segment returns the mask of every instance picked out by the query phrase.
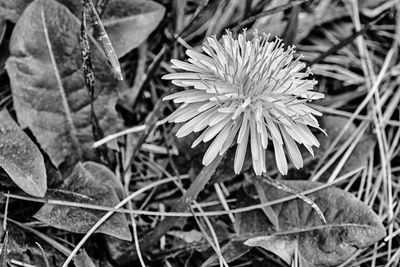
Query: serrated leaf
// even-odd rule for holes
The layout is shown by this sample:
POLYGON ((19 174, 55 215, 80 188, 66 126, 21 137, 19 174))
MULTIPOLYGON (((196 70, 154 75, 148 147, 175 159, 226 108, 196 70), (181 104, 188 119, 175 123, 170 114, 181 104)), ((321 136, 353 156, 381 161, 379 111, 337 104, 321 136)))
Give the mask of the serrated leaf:
POLYGON ((164 16, 165 8, 161 5, 153 1, 147 0, 114 0, 109 3, 106 9, 102 20, 106 30, 110 38, 117 55, 119 58, 123 56, 133 49, 137 47, 148 38, 148 37, 160 23, 164 16))
MULTIPOLYGON (((109 186, 105 186, 97 182, 92 173, 85 169, 81 163, 78 163, 69 177, 64 181, 64 185, 58 190, 48 190, 47 198, 101 206, 112 207, 119 203, 117 195, 109 186)), ((104 215, 103 211, 56 205, 45 204, 33 217, 53 227, 76 233, 87 233, 93 225, 104 215)), ((131 235, 125 215, 120 213, 116 213, 96 230, 96 232, 107 234, 123 240, 131 241, 131 235)))
MULTIPOLYGON (((33 133, 43 149, 50 157, 54 165, 58 167, 61 163, 66 162, 71 165, 79 160, 82 154, 87 156, 94 152, 88 148, 93 141, 89 100, 81 67, 81 59, 79 39, 79 20, 64 6, 52 0, 36 0, 27 7, 15 26, 10 43, 11 56, 6 63, 7 70, 10 80, 14 104, 18 119, 23 128, 28 127, 33 133)), ((112 78, 110 66, 96 44, 92 40, 91 49, 91 55, 96 80, 95 85, 94 107, 98 120, 106 135, 122 127, 122 121, 117 115, 115 108, 118 96, 118 91, 125 87, 112 78)))
POLYGON ((0 113, 0 165, 7 173, 14 182, 24 191, 28 194, 38 197, 43 197, 47 189, 46 171, 43 157, 36 146, 10 116, 7 110, 2 110, 0 113))
MULTIPOLYGON (((385 230, 378 216, 366 205, 349 193, 335 187, 331 187, 306 195, 315 202, 324 214, 328 224, 323 224, 313 208, 302 200, 296 199, 271 206, 278 216, 280 232, 271 231, 272 227, 268 219, 263 215, 265 225, 259 224, 260 218, 254 221, 258 225, 251 226, 252 222, 249 218, 260 217, 260 210, 252 211, 239 214, 236 227, 245 234, 253 234, 252 238, 248 239, 245 244, 251 246, 259 246, 275 253, 289 264, 297 248, 304 266, 314 267, 321 266, 335 266, 344 262, 359 248, 367 247, 385 236, 385 230)), ((281 181, 287 186, 302 191, 322 185, 321 183, 305 181, 281 181)), ((289 196, 290 195, 265 183, 264 188, 266 193, 271 201, 289 196)))

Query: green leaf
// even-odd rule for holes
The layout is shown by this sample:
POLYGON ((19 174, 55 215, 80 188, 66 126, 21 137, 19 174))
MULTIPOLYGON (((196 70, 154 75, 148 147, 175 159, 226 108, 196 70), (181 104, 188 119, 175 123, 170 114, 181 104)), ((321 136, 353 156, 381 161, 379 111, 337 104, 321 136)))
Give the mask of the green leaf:
MULTIPOLYGON (((63 186, 58 190, 49 190, 46 198, 95 205, 105 207, 112 207, 119 203, 119 199, 113 190, 97 181, 93 173, 89 172, 81 163, 78 163, 69 177, 64 182, 63 186)), ((95 223, 106 213, 103 211, 58 205, 45 204, 33 217, 53 227, 76 233, 87 233, 95 223)), ((116 237, 123 240, 131 241, 131 235, 125 215, 120 213, 116 213, 95 231, 116 237)))
MULTIPOLYGON (((259 246, 276 254, 290 264, 296 249, 298 250, 303 266, 335 266, 342 263, 349 258, 360 248, 366 247, 371 245, 385 236, 385 230, 378 216, 366 205, 358 200, 351 194, 335 187, 331 187, 306 195, 318 205, 327 220, 327 224, 323 224, 313 208, 302 200, 296 199, 271 206, 278 217, 280 231, 274 231, 270 222, 260 210, 256 210, 238 214, 236 229, 245 239, 247 234, 253 236, 244 243, 250 246, 259 246)), ((321 185, 321 183, 305 181, 281 181, 287 186, 299 191, 305 191, 321 185)), ((269 185, 265 184, 264 189, 270 201, 286 197, 290 195, 269 185)))
MULTIPOLYGON (((368 159, 370 151, 373 150, 376 144, 376 138, 370 134, 364 133, 354 148, 354 149, 344 164, 338 175, 339 176, 350 172, 361 167, 367 167, 368 159)), ((321 158, 324 153, 329 147, 340 133, 347 123, 348 119, 343 117, 335 116, 324 116, 321 120, 321 126, 328 134, 327 136, 320 134, 321 145, 319 149, 316 150, 316 158, 321 158)), ((356 125, 352 123, 339 141, 336 147, 339 147, 345 143, 357 129, 356 125)), ((323 181, 327 179, 333 171, 336 166, 336 162, 331 168, 329 168, 321 178, 320 181, 323 181)))
MULTIPOLYGON (((80 53, 79 34, 79 20, 64 6, 52 0, 36 0, 27 7, 15 26, 10 42, 11 57, 7 60, 6 67, 10 80, 14 104, 18 119, 22 127, 30 129, 43 149, 49 156, 56 168, 65 161, 70 166, 82 158, 91 158, 94 151, 89 149, 93 141, 89 100, 81 67, 82 62, 80 53)), ((115 108, 119 93, 124 87, 124 83, 119 83, 111 77, 111 69, 98 46, 92 40, 91 49, 91 54, 96 81, 95 86, 94 107, 98 120, 106 135, 122 128, 122 121, 117 115, 115 108)))
POLYGON ((32 2, 34 0, 4 0, 0 1, 0 24, 4 22, 6 20, 16 23, 21 14, 28 4, 32 2))
POLYGON ((38 197, 43 197, 47 189, 47 185, 46 172, 43 158, 39 150, 35 145, 10 116, 7 110, 2 110, 0 113, 0 165, 7 173, 14 182, 24 191, 28 194, 38 197))
POLYGON ((114 174, 110 169, 103 165, 95 162, 91 162, 90 161, 83 163, 83 167, 88 171, 89 171, 96 181, 99 184, 103 185, 108 186, 113 189, 120 200, 124 199, 124 190, 123 186, 121 182, 114 174))
POLYGON ((76 267, 96 267, 92 260, 90 258, 87 254, 85 250, 83 249, 74 257, 73 261, 76 267))
POLYGON ((145 0, 113 0, 108 4, 104 14, 103 24, 110 38, 114 48, 119 58, 123 56, 133 49, 137 47, 144 42, 159 24, 164 17, 165 9, 163 6, 153 1, 145 0))

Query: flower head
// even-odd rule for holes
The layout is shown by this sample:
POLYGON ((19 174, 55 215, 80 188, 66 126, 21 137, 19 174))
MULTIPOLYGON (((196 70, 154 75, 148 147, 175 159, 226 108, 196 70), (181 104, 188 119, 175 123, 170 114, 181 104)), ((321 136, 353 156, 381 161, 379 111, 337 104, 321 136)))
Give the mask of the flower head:
POLYGON ((294 58, 293 46, 285 50, 281 40, 277 38, 273 41, 269 41, 269 35, 260 36, 256 31, 250 41, 246 41, 246 32, 239 34, 238 39, 233 39, 231 32, 226 32, 220 44, 215 37, 208 38, 203 47, 204 54, 187 49, 188 61, 171 60, 173 68, 180 69, 185 72, 167 74, 162 78, 172 80, 173 84, 183 87, 193 88, 169 95, 163 99, 183 104, 167 118, 169 122, 185 123, 178 131, 176 135, 182 137, 194 132, 202 132, 198 138, 192 143, 193 148, 201 142, 207 142, 213 139, 203 158, 203 165, 209 165, 218 154, 223 155, 235 140, 237 145, 234 163, 234 169, 237 174, 241 171, 249 142, 251 152, 254 172, 259 175, 266 171, 266 150, 271 140, 274 149, 277 166, 281 174, 287 174, 287 163, 284 147, 294 166, 299 169, 304 164, 297 143, 302 144, 313 154, 312 146, 319 146, 319 142, 311 132, 307 126, 319 127, 314 115, 321 116, 319 112, 307 106, 306 102, 315 99, 324 98, 323 94, 311 91, 317 81, 304 79, 311 73, 310 69, 303 71, 305 64, 294 58))

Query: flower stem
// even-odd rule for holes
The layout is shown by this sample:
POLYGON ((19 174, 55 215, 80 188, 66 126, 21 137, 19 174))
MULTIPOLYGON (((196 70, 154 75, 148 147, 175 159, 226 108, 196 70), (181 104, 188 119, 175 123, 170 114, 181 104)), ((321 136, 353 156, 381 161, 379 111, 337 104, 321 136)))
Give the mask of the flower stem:
MULTIPOLYGON (((190 210, 190 206, 197 197, 199 193, 203 190, 205 186, 215 172, 223 157, 224 156, 217 156, 208 166, 204 166, 201 171, 197 176, 189 188, 179 200, 176 204, 173 209, 174 212, 185 212, 190 210)), ((157 227, 146 236, 142 239, 146 242, 142 245, 142 250, 147 250, 155 243, 173 227, 179 225, 185 218, 168 217, 160 223, 157 227)))

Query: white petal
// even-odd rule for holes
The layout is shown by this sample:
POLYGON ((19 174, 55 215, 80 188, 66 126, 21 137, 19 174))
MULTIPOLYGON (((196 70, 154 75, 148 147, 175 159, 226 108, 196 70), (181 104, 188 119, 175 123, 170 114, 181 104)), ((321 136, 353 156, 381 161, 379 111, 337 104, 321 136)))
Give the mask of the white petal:
POLYGON ((244 114, 244 115, 242 119, 242 122, 238 136, 237 143, 243 142, 242 141, 244 136, 247 131, 248 127, 248 121, 249 113, 247 112, 245 113, 244 114))
POLYGON ((220 155, 223 155, 228 149, 232 144, 234 140, 239 129, 240 125, 239 123, 235 122, 232 128, 229 132, 229 134, 226 138, 222 147, 220 151, 220 155))
POLYGON ((203 92, 193 89, 191 90, 185 90, 180 92, 174 93, 164 97, 163 100, 164 101, 170 100, 173 99, 180 97, 184 97, 189 96, 195 94, 199 93, 197 92, 203 92))
POLYGON ((300 128, 303 133, 303 137, 308 139, 310 143, 307 144, 311 145, 311 144, 317 147, 319 147, 320 144, 318 140, 306 125, 300 123, 298 124, 299 130, 300 128))
POLYGON ((272 119, 264 115, 264 117, 267 123, 269 131, 270 131, 273 140, 274 138, 279 144, 283 144, 283 141, 278 129, 275 123, 275 122, 272 121, 272 119))
POLYGON ((207 142, 216 136, 230 120, 230 118, 227 118, 213 126, 208 127, 205 131, 206 133, 203 140, 205 142, 207 142))
MULTIPOLYGON (((205 91, 200 91, 201 92, 196 92, 196 94, 192 94, 188 96, 183 97, 179 97, 175 99, 174 98, 174 103, 181 103, 183 102, 188 103, 192 103, 204 101, 208 100, 213 96, 209 94, 204 92, 205 91)), ((200 90, 196 90, 198 91, 200 90)))
POLYGON ((171 80, 176 79, 184 79, 182 80, 191 79, 197 79, 197 80, 210 78, 214 78, 215 77, 211 74, 205 73, 171 73, 163 76, 162 79, 167 79, 171 80))
POLYGON ((277 167, 281 174, 286 175, 288 171, 288 168, 285 154, 283 149, 283 145, 278 142, 275 138, 272 138, 273 143, 274 147, 275 156, 277 167))
POLYGON ((303 161, 302 156, 295 142, 287 132, 285 129, 285 126, 282 126, 280 127, 283 138, 285 142, 286 148, 293 164, 297 169, 302 168, 303 166, 303 161))
POLYGON ((196 132, 198 132, 206 128, 207 127, 210 120, 217 112, 217 107, 214 107, 202 113, 198 116, 201 116, 201 120, 199 120, 198 124, 197 124, 193 127, 193 131, 196 132))
POLYGON ((251 152, 253 160, 258 160, 259 154, 259 149, 261 149, 261 143, 258 143, 258 137, 257 139, 258 134, 256 130, 255 123, 254 121, 250 120, 250 138, 251 152))
POLYGON ((188 105, 184 105, 169 116, 169 121, 173 121, 177 123, 180 122, 184 122, 192 118, 198 114, 199 114, 198 109, 198 108, 205 103, 197 103, 188 105))
POLYGON ((192 72, 202 72, 206 71, 202 68, 193 64, 185 62, 178 60, 172 59, 171 62, 173 64, 172 68, 179 68, 183 70, 186 70, 192 72))
POLYGON ((231 128, 232 128, 233 123, 231 120, 231 122, 227 124, 217 136, 207 150, 203 158, 203 165, 208 165, 213 161, 220 151, 223 145, 225 140, 228 135, 231 128))
POLYGON ((242 140, 237 146, 234 163, 234 170, 236 174, 239 174, 243 166, 244 161, 246 153, 249 136, 249 127, 246 127, 246 130, 243 136, 242 140))
POLYGON ((187 122, 177 131, 176 136, 179 138, 186 136, 192 132, 193 132, 193 130, 194 126, 199 124, 203 118, 205 116, 202 114, 200 114, 187 122))
POLYGON ((213 126, 220 122, 221 121, 225 119, 230 115, 225 113, 224 113, 220 113, 218 114, 210 120, 209 125, 209 126, 213 126))
POLYGON ((196 140, 192 143, 191 148, 194 148, 195 147, 202 142, 204 137, 206 133, 206 131, 205 131, 203 132, 202 132, 196 140))
POLYGON ((304 145, 309 152, 312 156, 313 158, 314 156, 314 152, 311 146, 304 144, 304 145))
POLYGON ((215 102, 208 102, 210 101, 207 102, 198 109, 199 112, 203 112, 215 106, 216 105, 218 104, 215 102))
POLYGON ((212 63, 212 58, 210 58, 210 57, 198 52, 194 50, 187 50, 186 53, 188 56, 194 59, 199 60, 203 60, 209 62, 211 65, 212 63))

